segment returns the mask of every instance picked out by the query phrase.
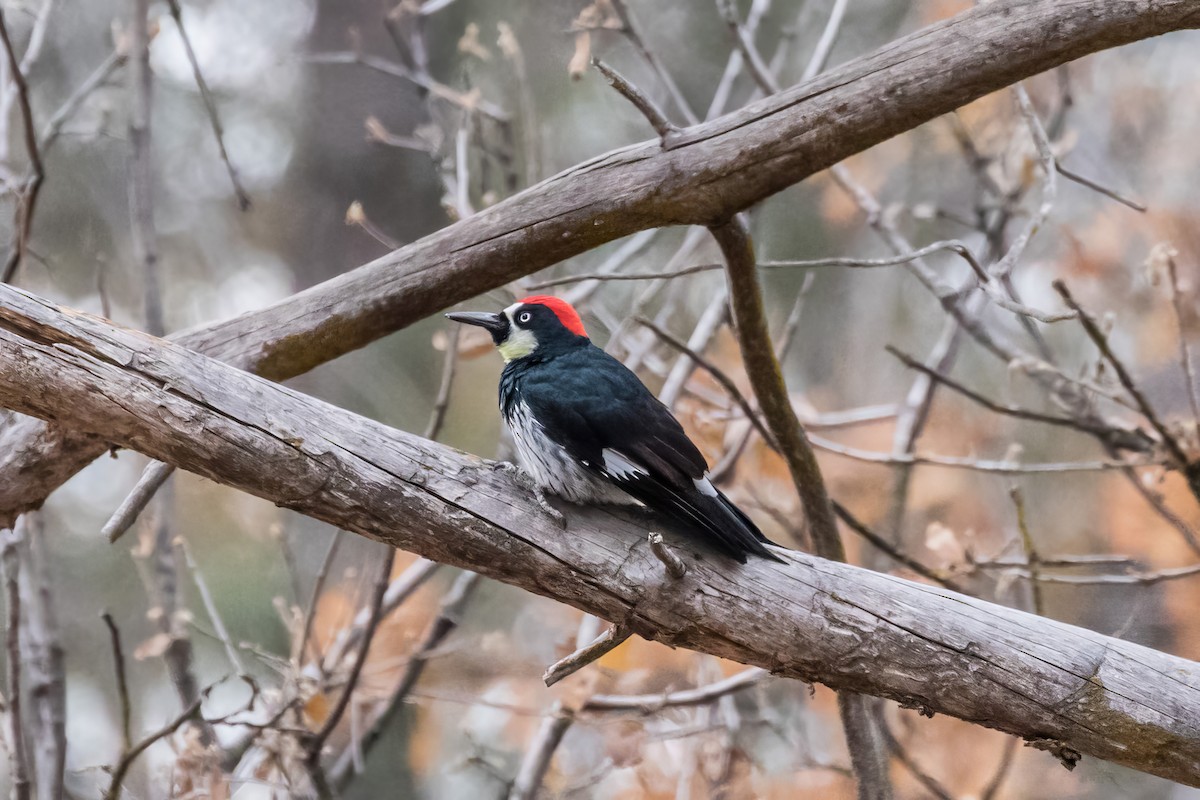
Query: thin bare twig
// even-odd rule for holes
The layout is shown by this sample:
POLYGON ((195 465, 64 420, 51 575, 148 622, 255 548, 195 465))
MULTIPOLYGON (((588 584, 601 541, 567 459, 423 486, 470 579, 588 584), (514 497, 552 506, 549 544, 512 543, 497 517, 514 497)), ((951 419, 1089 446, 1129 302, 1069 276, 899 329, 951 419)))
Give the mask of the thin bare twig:
POLYGON ((891 558, 921 576, 953 591, 970 594, 966 590, 940 571, 927 566, 890 543, 859 520, 844 506, 836 501, 832 501, 834 511, 847 527, 865 539, 872 545, 891 558))
POLYGON ((221 159, 224 164, 241 211, 247 211, 251 204, 250 198, 239 178, 238 174, 229 157, 224 140, 224 133, 214 98, 204 77, 182 19, 182 12, 179 0, 168 0, 168 8, 178 30, 184 49, 192 70, 194 79, 206 110, 221 159))
POLYGON ((750 74, 761 89, 776 84, 769 68, 762 58, 750 37, 749 33, 744 29, 737 16, 737 9, 731 0, 718 0, 718 9, 734 36, 735 45, 741 54, 750 74))
POLYGON ((1159 435, 1168 452, 1188 478, 1194 494, 1200 495, 1200 476, 1193 476, 1190 462, 1177 439, 1160 419, 1152 405, 1137 386, 1124 364, 1111 349, 1107 337, 1098 324, 1076 301, 1062 280, 1055 280, 1052 285, 1067 305, 1077 313, 1081 326, 1105 359, 1113 368, 1122 386, 1134 401, 1142 414, 1159 435))
POLYGON ((1186 384, 1187 394, 1194 421, 1200 424, 1200 400, 1197 396, 1197 387, 1190 346, 1184 324, 1181 296, 1174 250, 1168 246, 1163 249, 1162 254, 1166 263, 1166 269, 1170 299, 1178 329, 1179 343, 1179 359, 1186 384))
POLYGON ((889 749, 896 758, 925 789, 938 800, 956 800, 955 796, 951 793, 938 781, 920 766, 896 738, 885 722, 880 728, 889 749))
POLYGON ((30 173, 19 193, 15 226, 15 241, 6 260, 0 282, 11 282, 22 262, 28 249, 34 213, 44 177, 44 170, 25 76, 15 54, 3 12, 0 8, 0 40, 3 44, 11 78, 16 89, 18 104, 21 110, 24 141, 30 164, 30 173))
POLYGON ((964 396, 987 409, 997 413, 1021 419, 1070 428, 1103 438, 1112 434, 1114 429, 1095 424, 1089 420, 1051 415, 997 402, 971 389, 949 377, 921 363, 909 355, 890 345, 886 345, 885 349, 908 367, 926 375, 936 382, 964 396))
POLYGON ((591 63, 605 78, 613 88, 630 102, 645 118, 658 135, 663 146, 667 147, 671 138, 679 133, 679 130, 649 98, 613 68, 597 58, 593 58, 591 63))
POLYGON ((19 532, 13 528, 0 531, 0 563, 2 567, 6 607, 5 650, 8 663, 6 691, 8 704, 10 772, 14 800, 29 800, 31 787, 27 766, 27 756, 22 718, 22 703, 21 604, 19 585, 20 562, 19 555, 19 532))
POLYGON ((1023 496, 1019 488, 1015 485, 1010 488, 1009 493, 1015 508, 1017 526, 1020 539, 1025 555, 1030 579, 1029 583, 1034 613, 1043 617, 1045 612, 1042 589, 1040 584, 1041 570, 1040 556, 1028 526, 1026 511, 1023 496))
MULTIPOLYGON (((385 619, 408 599, 436 573, 441 565, 424 558, 419 558, 414 561, 394 580, 390 583, 384 596, 382 614, 385 619)), ((369 620, 370 609, 362 609, 355 617, 349 627, 339 632, 323 660, 322 672, 328 673, 336 669, 338 664, 344 659, 348 651, 360 642, 369 620)))
POLYGON ((840 31, 848 0, 834 0, 827 23, 804 71, 801 78, 802 83, 810 80, 824 70, 840 31))
POLYGON ((631 637, 632 631, 622 625, 613 624, 592 642, 551 665, 543 674, 543 682, 548 688, 602 657, 631 637))
POLYGON ((228 658, 238 674, 246 674, 246 669, 227 630, 203 575, 194 559, 186 541, 181 535, 175 538, 174 544, 188 569, 199 592, 201 600, 217 634, 224 647, 228 658))
POLYGON ((593 695, 584 702, 580 710, 586 712, 606 712, 633 711, 646 714, 656 713, 666 708, 697 706, 709 704, 720 698, 759 684, 770 676, 769 671, 759 668, 749 668, 722 680, 695 688, 659 694, 637 695, 593 695))
POLYGON ((555 751, 575 719, 575 713, 557 701, 550 712, 543 720, 521 764, 516 777, 508 794, 508 800, 534 800, 555 751))
POLYGON ((40 143, 41 153, 47 153, 60 136, 67 121, 73 116, 92 93, 106 84, 120 68, 124 66, 128 59, 128 53, 121 49, 115 49, 74 91, 42 128, 40 143))
POLYGON ((163 484, 173 473, 176 468, 163 462, 152 461, 146 465, 136 485, 102 528, 101 532, 111 544, 116 542, 133 524, 163 484))
POLYGON ((459 626, 463 612, 481 581, 479 574, 464 571, 460 574, 442 599, 437 616, 428 629, 423 639, 411 656, 384 709, 374 720, 360 742, 351 744, 341 755, 329 772, 330 782, 338 791, 344 791, 357 773, 355 766, 369 755, 401 710, 427 666, 434 651, 459 626))
POLYGON ((1148 210, 1147 206, 1140 202, 1124 196, 1116 191, 1063 166, 1056 158, 1055 167, 1058 173, 1067 179, 1091 189, 1136 211, 1144 213, 1148 210))
POLYGON ((658 57, 646 44, 624 0, 610 0, 611 5, 622 23, 622 32, 652 68, 689 125, 695 125, 700 121, 669 72, 658 57))
POLYGON ((1015 737, 1007 737, 1005 742, 1000 761, 993 775, 979 796, 979 800, 994 800, 1010 771, 1020 741, 1015 737))
POLYGON ((198 697, 174 719, 161 728, 144 737, 137 744, 123 752, 117 763, 111 770, 112 777, 109 788, 104 795, 104 800, 119 800, 122 793, 124 779, 134 761, 146 750, 157 742, 173 734, 188 721, 199 720, 202 698, 198 697))
POLYGON ((441 431, 447 412, 459 356, 459 343, 462 326, 451 322, 446 333, 445 344, 446 348, 443 360, 441 376, 439 387, 430 418, 423 435, 425 439, 436 440, 441 431))
POLYGON ((663 564, 669 577, 677 580, 683 578, 688 570, 686 565, 673 550, 666 545, 661 533, 651 532, 648 537, 649 544, 652 552, 663 564))
POLYGON ((344 532, 339 529, 332 536, 315 578, 314 584, 306 610, 301 634, 293 656, 299 661, 303 661, 311 635, 312 629, 321 595, 332 563, 343 537, 344 532))
POLYGON ((101 617, 109 632, 115 672, 121 716, 122 752, 128 752, 132 744, 131 728, 132 710, 126 674, 126 664, 119 630, 110 612, 103 611, 101 617))
POLYGON ((159 283, 158 252, 155 228, 153 194, 154 175, 151 142, 151 111, 153 78, 149 63, 150 32, 148 19, 150 0, 135 0, 132 30, 132 51, 130 63, 130 118, 129 125, 130 147, 128 186, 133 250, 141 272, 146 330, 152 335, 162 337, 166 331, 159 283))
POLYGON ((320 759, 324 745, 339 723, 349 704, 363 670, 369 649, 382 616, 382 606, 396 552, 394 548, 386 545, 386 552, 382 561, 370 601, 370 617, 348 676, 336 703, 319 729, 306 737, 303 743, 306 751, 306 764, 321 797, 331 796, 325 775, 320 765, 320 759))
POLYGON ((682 353, 686 354, 698 365, 711 375, 729 395, 745 415, 747 419, 762 436, 767 443, 774 448, 778 449, 773 435, 760 418, 750 403, 741 392, 731 378, 707 359, 650 320, 640 317, 635 317, 636 322, 652 331, 663 341, 682 353))
POLYGON ((39 512, 28 512, 17 520, 16 529, 19 535, 18 553, 24 565, 19 573, 26 633, 22 640, 22 649, 28 672, 26 682, 31 708, 32 758, 37 796, 43 800, 62 798, 67 745, 66 734, 66 671, 54 589, 50 576, 45 534, 39 512))
POLYGON ((918 454, 897 455, 867 450, 839 443, 817 436, 810 436, 810 441, 815 448, 863 462, 894 465, 927 465, 1001 474, 1080 472, 1115 470, 1133 467, 1161 466, 1161 461, 1155 460, 1135 461, 1117 460, 1100 460, 1073 462, 1022 463, 1010 461, 918 454))

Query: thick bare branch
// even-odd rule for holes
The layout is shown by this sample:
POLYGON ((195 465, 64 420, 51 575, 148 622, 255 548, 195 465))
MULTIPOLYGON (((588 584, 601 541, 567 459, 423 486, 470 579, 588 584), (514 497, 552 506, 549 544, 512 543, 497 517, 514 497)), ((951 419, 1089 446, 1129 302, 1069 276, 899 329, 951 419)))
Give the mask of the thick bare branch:
POLYGON ((12 287, 1 286, 0 296, 0 404, 88 429, 102 430, 120 444, 365 536, 547 596, 631 628, 641 636, 766 668, 777 674, 886 697, 1119 763, 1193 785, 1200 785, 1200 665, 1072 626, 886 575, 793 552, 786 566, 755 559, 744 567, 673 538, 676 551, 689 567, 683 579, 666 578, 639 525, 612 509, 572 508, 568 537, 513 477, 480 459, 383 426, 141 333, 125 330, 76 311, 67 312, 12 287))
MULTIPOLYGON (((997 0, 977 7, 724 117, 688 128, 664 151, 656 139, 593 158, 448 228, 264 310, 186 333, 178 338, 190 347, 273 379, 291 377, 451 305, 609 241, 652 227, 681 224, 711 224, 870 146, 1004 86, 1095 51, 1200 24, 1200 11, 1191 0, 1163 0, 1152 5, 1116 0, 1090 2, 1084 15, 1076 4, 1047 0, 997 0)), ((52 490, 105 450, 101 437, 75 438, 27 420, 0 432, 0 522, 20 509, 37 506, 52 490)))

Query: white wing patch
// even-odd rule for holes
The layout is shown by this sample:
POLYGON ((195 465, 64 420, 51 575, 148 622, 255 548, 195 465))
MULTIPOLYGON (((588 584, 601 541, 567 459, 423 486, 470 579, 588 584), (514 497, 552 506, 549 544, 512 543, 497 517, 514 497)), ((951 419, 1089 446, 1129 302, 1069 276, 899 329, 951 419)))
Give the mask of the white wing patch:
POLYGON ((604 472, 613 479, 627 480, 648 474, 646 470, 631 461, 617 450, 606 448, 602 450, 604 472))
POLYGON ((694 484, 698 491, 705 495, 715 498, 719 496, 717 489, 713 485, 707 475, 693 480, 694 484))

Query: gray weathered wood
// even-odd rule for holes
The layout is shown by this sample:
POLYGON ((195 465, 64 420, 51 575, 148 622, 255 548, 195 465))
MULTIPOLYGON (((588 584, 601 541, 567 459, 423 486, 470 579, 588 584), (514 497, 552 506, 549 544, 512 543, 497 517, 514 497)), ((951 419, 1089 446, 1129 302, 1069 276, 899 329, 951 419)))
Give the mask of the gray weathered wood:
POLYGON ((1150 649, 936 588, 794 552, 783 566, 756 559, 743 566, 672 539, 688 568, 683 579, 669 578, 648 545, 644 522, 602 509, 570 508, 565 533, 511 477, 479 458, 400 432, 166 342, 54 305, 12 288, 0 285, 0 405, 72 426, 371 538, 529 590, 629 627, 642 636, 763 667, 778 674, 884 697, 1020 735, 1069 759, 1078 751, 1189 784, 1200 785, 1200 665, 1150 649))
MULTIPOLYGON (((266 309, 185 333, 176 338, 190 348, 275 380, 294 376, 460 301, 610 241, 655 226, 715 223, 849 156, 1004 86, 1093 52, 1200 24, 1200 5, 1191 0, 994 0, 927 28, 797 86, 718 119, 686 129, 664 151, 655 139, 590 159, 503 202, 362 267, 286 299, 266 309)), ((104 450, 102 438, 70 436, 33 421, 23 419, 0 430, 0 523, 35 505, 104 450)))

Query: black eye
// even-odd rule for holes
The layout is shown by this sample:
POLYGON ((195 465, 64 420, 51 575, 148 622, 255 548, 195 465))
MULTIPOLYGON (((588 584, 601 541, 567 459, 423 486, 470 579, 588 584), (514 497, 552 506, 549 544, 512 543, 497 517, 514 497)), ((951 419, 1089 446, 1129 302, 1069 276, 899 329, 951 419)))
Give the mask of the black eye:
POLYGON ((520 323, 528 323, 532 318, 532 313, 526 311, 519 314, 517 320, 520 323))

